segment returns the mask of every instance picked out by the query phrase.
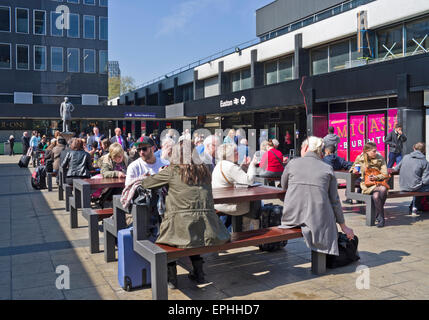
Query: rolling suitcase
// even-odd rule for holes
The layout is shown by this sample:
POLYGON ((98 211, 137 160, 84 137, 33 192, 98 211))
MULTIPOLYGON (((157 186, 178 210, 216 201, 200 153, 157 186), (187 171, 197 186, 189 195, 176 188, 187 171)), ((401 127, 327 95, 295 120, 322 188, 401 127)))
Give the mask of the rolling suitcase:
POLYGON ((31 159, 32 148, 29 148, 29 149, 26 155, 22 155, 22 156, 19 161, 18 165, 22 168, 28 168, 29 163, 31 159))
MULTIPOLYGON (((260 221, 261 228, 265 228, 277 226, 281 224, 282 213, 283 211, 283 207, 278 205, 274 205, 270 204, 264 205, 261 210, 261 214, 260 221)), ((283 241, 281 242, 271 243, 260 245, 259 248, 262 251, 276 251, 281 249, 287 245, 287 241, 283 241)))
POLYGON ((150 284, 151 275, 149 262, 136 253, 133 249, 133 238, 132 227, 118 231, 118 280, 120 285, 124 290, 129 291, 135 288, 150 284))

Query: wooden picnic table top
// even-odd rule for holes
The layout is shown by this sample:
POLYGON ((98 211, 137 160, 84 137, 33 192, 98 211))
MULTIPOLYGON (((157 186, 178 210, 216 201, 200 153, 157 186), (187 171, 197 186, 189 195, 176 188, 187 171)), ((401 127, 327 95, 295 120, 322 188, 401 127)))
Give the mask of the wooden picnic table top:
POLYGON ((213 188, 213 194, 214 204, 219 204, 245 202, 268 199, 278 199, 283 200, 286 192, 284 189, 267 186, 256 186, 258 187, 239 188, 231 187, 217 188, 213 188))
POLYGON ((99 179, 74 179, 73 182, 74 187, 79 186, 83 184, 82 182, 83 182, 90 185, 90 189, 93 190, 93 189, 106 188, 110 187, 113 188, 124 188, 125 186, 125 178, 103 178, 99 179))

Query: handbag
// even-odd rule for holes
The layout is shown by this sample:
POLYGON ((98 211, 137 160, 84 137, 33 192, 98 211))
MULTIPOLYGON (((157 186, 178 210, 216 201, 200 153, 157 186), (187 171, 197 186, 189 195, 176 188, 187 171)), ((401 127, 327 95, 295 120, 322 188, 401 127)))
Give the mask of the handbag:
POLYGON ((366 187, 371 187, 375 185, 378 186, 383 186, 389 189, 389 185, 387 184, 386 180, 390 178, 390 175, 389 175, 382 180, 372 181, 370 180, 370 176, 377 176, 381 174, 382 174, 378 169, 374 168, 367 168, 365 171, 364 178, 364 182, 366 187))
POLYGON ((326 255, 326 264, 327 268, 335 268, 345 266, 356 261, 360 259, 358 252, 358 237, 356 236, 350 241, 345 234, 339 231, 338 236, 338 242, 339 256, 331 255, 326 255))

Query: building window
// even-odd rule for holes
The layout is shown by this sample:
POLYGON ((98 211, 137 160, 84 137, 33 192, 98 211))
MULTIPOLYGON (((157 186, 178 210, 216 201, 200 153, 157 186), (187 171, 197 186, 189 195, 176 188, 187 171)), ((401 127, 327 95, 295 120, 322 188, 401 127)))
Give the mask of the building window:
POLYGON ((108 0, 99 0, 99 6, 102 7, 108 7, 108 0))
POLYGON ((67 0, 68 3, 79 4, 79 0, 67 0))
POLYGON ((11 69, 11 46, 10 44, 0 43, 0 69, 11 69))
POLYGON ((84 55, 83 53, 84 59, 84 72, 87 73, 95 73, 95 50, 89 49, 84 49, 84 55))
POLYGON ((83 3, 86 5, 94 5, 95 7, 95 0, 83 0, 83 3))
POLYGON ((71 48, 67 49, 67 56, 68 72, 73 72, 75 73, 80 72, 80 53, 79 49, 75 48, 71 48))
POLYGON ((46 71, 46 47, 44 46, 34 46, 34 70, 39 71, 46 71))
POLYGON ((63 29, 58 29, 56 23, 57 20, 62 14, 63 13, 51 12, 51 35, 53 36, 57 36, 62 37, 63 35, 63 29))
POLYGON ((413 22, 406 24, 406 51, 407 55, 412 55, 420 53, 425 53, 429 52, 429 17, 424 19, 413 22))
POLYGON ((276 60, 265 63, 265 84, 268 85, 286 81, 293 79, 293 57, 286 57, 276 60))
POLYGON ((11 22, 10 7, 0 6, 0 31, 6 32, 10 32, 11 30, 11 22))
POLYGON ((51 47, 51 71, 58 72, 62 72, 64 71, 63 64, 63 48, 59 47, 51 47))
POLYGON ((234 92, 251 88, 251 73, 250 68, 248 68, 235 72, 232 73, 232 92, 234 92))
POLYGON ((99 17, 99 39, 102 40, 108 40, 108 18, 106 17, 99 17))
POLYGON ((99 73, 100 73, 104 74, 108 72, 108 52, 104 50, 100 50, 99 53, 99 73))
POLYGON ((349 40, 343 42, 335 44, 329 46, 329 70, 330 72, 344 69, 349 66, 350 56, 350 47, 349 40))
POLYGON ((205 98, 213 96, 219 95, 219 89, 218 78, 217 76, 215 77, 204 80, 204 96, 205 98))
POLYGON ((312 70, 312 74, 315 75, 319 74, 326 73, 329 71, 328 64, 328 47, 323 47, 325 48, 320 48, 312 50, 311 52, 312 70))
POLYGON ((17 45, 16 48, 16 69, 21 70, 29 70, 29 45, 17 45))
POLYGON ((33 15, 34 22, 33 26, 33 33, 37 35, 46 35, 46 12, 44 11, 38 10, 34 10, 33 15))
POLYGON ((87 39, 95 39, 95 18, 94 16, 90 16, 84 15, 84 38, 87 39))
POLYGON ((403 56, 403 30, 402 26, 398 26, 393 28, 382 30, 377 32, 377 41, 378 45, 377 47, 378 51, 377 53, 377 57, 383 60, 397 58, 403 56))
POLYGON ((19 33, 23 33, 28 34, 29 32, 29 10, 27 9, 16 8, 16 32, 19 33))
POLYGON ((68 37, 73 38, 78 38, 80 37, 79 18, 79 14, 76 14, 70 13, 69 16, 70 29, 68 30, 67 35, 68 37))

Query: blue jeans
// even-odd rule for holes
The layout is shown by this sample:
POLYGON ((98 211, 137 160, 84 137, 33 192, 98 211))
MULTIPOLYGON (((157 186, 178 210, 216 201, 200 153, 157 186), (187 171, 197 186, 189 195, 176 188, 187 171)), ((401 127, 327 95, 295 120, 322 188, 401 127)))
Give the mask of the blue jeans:
POLYGON ((400 164, 398 163, 401 162, 402 158, 402 154, 401 153, 397 153, 389 152, 389 156, 387 168, 392 168, 396 161, 396 164, 400 164))
MULTIPOLYGON (((424 197, 413 197, 412 207, 418 208, 417 209, 418 211, 422 211, 422 209, 421 202, 424 197)), ((417 190, 414 191, 418 192, 429 192, 429 185, 424 185, 417 190)))

